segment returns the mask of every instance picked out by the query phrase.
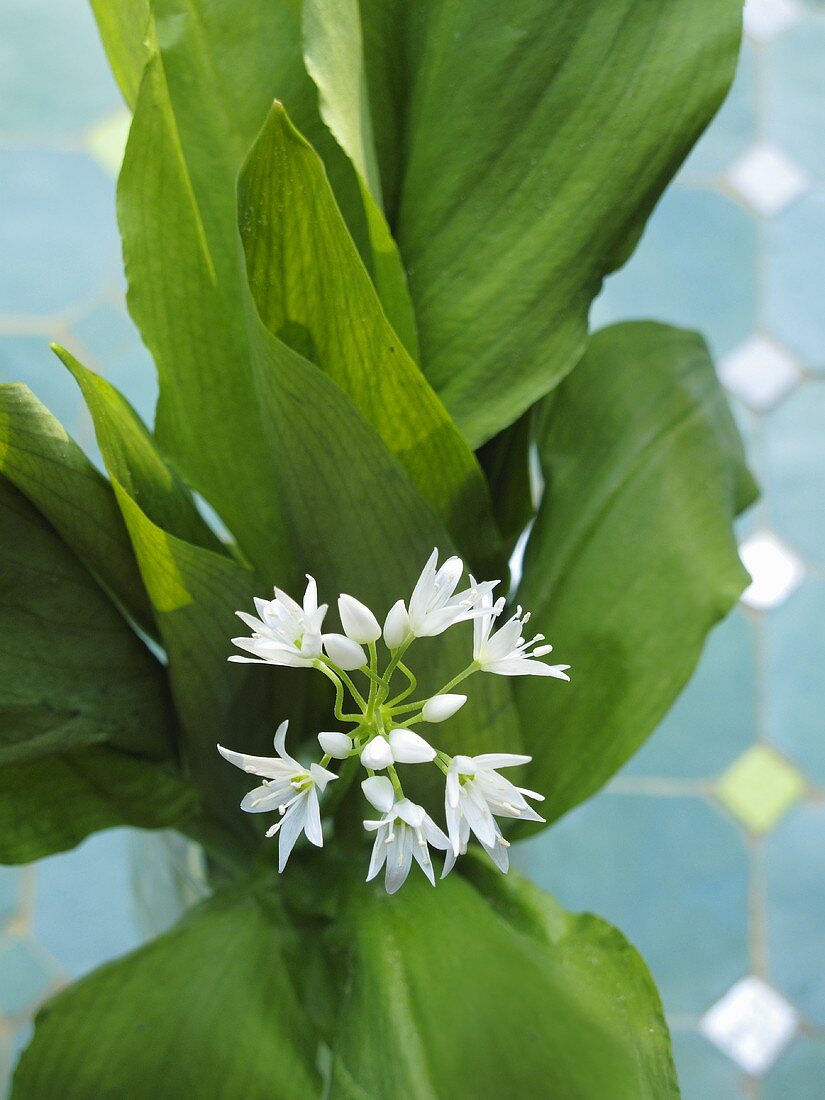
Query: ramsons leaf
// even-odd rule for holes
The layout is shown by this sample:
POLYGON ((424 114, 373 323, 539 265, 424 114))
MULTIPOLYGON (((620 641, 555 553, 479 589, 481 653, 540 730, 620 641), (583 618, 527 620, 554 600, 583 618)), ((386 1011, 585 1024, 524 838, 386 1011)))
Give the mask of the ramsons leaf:
POLYGON ((517 876, 493 881, 498 871, 471 870, 472 883, 453 875, 433 890, 423 879, 408 882, 395 899, 359 882, 351 894, 337 938, 342 942, 341 996, 333 1041, 331 1100, 408 1096, 430 1100, 450 1095, 492 1100, 505 1096, 542 1100, 670 1100, 679 1097, 661 1005, 643 961, 617 931, 597 917, 575 917, 517 876))
POLYGON ((0 385, 0 473, 29 499, 75 554, 121 603, 143 628, 151 631, 153 627, 150 607, 123 521, 110 486, 60 424, 23 384, 0 385))
POLYGON ((0 477, 0 718, 0 761, 3 765, 22 764, 104 742, 153 760, 168 757, 173 743, 174 721, 163 668, 143 644, 103 590, 37 509, 11 484, 0 477))
POLYGON ((558 389, 546 409, 539 444, 546 491, 528 544, 519 599, 534 612, 533 623, 554 641, 557 659, 570 663, 572 682, 547 693, 543 681, 521 680, 515 692, 529 750, 534 756, 529 785, 548 794, 545 812, 550 821, 595 791, 628 758, 656 726, 690 676, 710 628, 730 610, 749 579, 737 555, 731 520, 754 498, 755 488, 744 464, 742 444, 703 341, 695 334, 653 323, 616 325, 595 335, 583 361, 558 389))
POLYGON ((150 1095, 160 1100, 200 1097, 211 1100, 234 1100, 238 1097, 276 1097, 280 1100, 308 1100, 320 1094, 320 1079, 315 1067, 316 1039, 294 991, 285 962, 285 932, 248 891, 240 890, 205 902, 173 930, 133 954, 105 966, 60 994, 38 1013, 34 1039, 22 1057, 13 1081, 13 1100, 42 1100, 46 1097, 86 1100, 93 1096, 132 1097, 150 1095))
POLYGON ((488 0, 361 0, 366 76, 387 215, 408 271, 418 326, 423 369, 470 442, 478 447, 558 383, 581 356, 586 336, 588 310, 604 276, 625 261, 661 191, 719 105, 733 76, 741 26, 741 3, 736 0, 513 0, 503 9, 488 0))

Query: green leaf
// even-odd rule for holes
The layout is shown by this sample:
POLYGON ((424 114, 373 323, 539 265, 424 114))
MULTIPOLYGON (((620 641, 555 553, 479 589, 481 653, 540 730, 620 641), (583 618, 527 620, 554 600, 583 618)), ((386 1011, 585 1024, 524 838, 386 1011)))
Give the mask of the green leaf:
POLYGON ((420 878, 408 882, 396 898, 387 897, 380 888, 357 883, 350 894, 336 941, 341 943, 343 966, 333 1046, 331 1100, 395 1097, 437 1098, 452 1096, 494 1100, 506 1096, 540 1100, 675 1100, 679 1094, 669 1049, 668 1034, 654 984, 641 959, 617 931, 595 917, 575 917, 516 876, 492 881, 498 871, 476 870, 473 885, 455 874, 433 889, 420 878))
POLYGON ((381 185, 370 115, 369 98, 363 56, 362 28, 358 0, 305 0, 303 7, 304 60, 308 71, 319 90, 319 112, 332 134, 352 163, 357 175, 371 248, 371 273, 390 322, 407 350, 417 360, 419 352, 413 307, 401 258, 383 214, 381 185))
POLYGON ((280 1100, 306 1100, 320 1094, 320 1080, 315 1067, 316 1039, 297 998, 285 963, 285 932, 249 893, 238 891, 203 903, 173 930, 124 959, 106 965, 57 996, 38 1014, 34 1039, 22 1057, 13 1082, 13 1100, 45 1100, 46 1096, 69 1100, 88 1100, 92 1096, 130 1097, 149 1096, 161 1100, 197 1097, 206 1100, 234 1100, 238 1097, 276 1097, 280 1100))
MULTIPOLYGON (((273 336, 261 324, 250 295, 237 231, 234 176, 229 180, 225 135, 207 128, 223 116, 212 114, 212 76, 189 37, 198 27, 186 17, 158 23, 163 56, 152 59, 145 71, 121 181, 120 202, 132 308, 159 366, 158 440, 185 477, 218 510, 263 584, 235 609, 273 584, 296 591, 307 571, 317 577, 322 593, 350 592, 382 614, 411 587, 434 545, 447 554, 453 545, 444 524, 414 488, 406 472, 344 391, 326 374, 273 336)), ((454 748, 517 746, 519 738, 509 687, 489 677, 451 726, 454 748)), ((467 639, 454 633, 430 664, 431 679, 465 666, 467 639)))
POLYGON ((734 72, 741 25, 740 0, 513 0, 507 5, 506 21, 489 0, 389 3, 385 0, 362 0, 366 71, 387 213, 407 269, 418 323, 423 369, 473 447, 485 442, 556 385, 579 359, 585 343, 588 310, 604 276, 625 261, 661 192, 721 102, 734 72))
POLYGON ((229 640, 238 628, 233 612, 249 603, 255 588, 252 571, 229 558, 196 511, 187 490, 167 466, 137 414, 112 385, 84 367, 64 349, 54 349, 78 381, 93 418, 97 438, 151 603, 169 663, 169 678, 183 732, 185 758, 192 775, 203 791, 207 810, 241 840, 249 824, 237 810, 236 800, 242 785, 218 754, 215 745, 238 735, 270 744, 275 723, 272 711, 272 682, 259 679, 253 689, 251 672, 226 663, 232 648, 229 640))
POLYGON ((126 102, 130 107, 134 105, 143 68, 149 56, 147 40, 150 26, 150 9, 149 0, 90 0, 110 65, 126 102))
POLYGON ((657 725, 693 671, 708 631, 733 605, 749 579, 738 557, 731 521, 754 497, 754 485, 745 467, 741 441, 701 337, 652 322, 614 326, 595 335, 583 361, 555 393, 546 411, 539 446, 547 489, 527 547, 519 598, 556 647, 556 659, 572 664, 570 685, 524 677, 515 692, 529 751, 534 755, 529 785, 548 795, 544 811, 550 821, 594 792, 628 758, 657 725))
POLYGON ((126 531, 111 488, 59 423, 25 385, 15 383, 0 386, 0 473, 28 498, 82 562, 109 590, 145 630, 153 629, 151 610, 126 531))
POLYGON ((75 846, 92 832, 121 825, 143 828, 192 827, 199 807, 196 791, 168 766, 147 761, 104 745, 97 745, 0 768, 0 864, 26 863, 75 846))
POLYGON ((364 417, 375 426, 387 447, 399 458, 422 497, 435 506, 456 538, 469 533, 479 561, 485 541, 492 550, 497 542, 486 485, 479 465, 441 404, 389 324, 336 205, 319 158, 291 124, 283 108, 276 103, 244 167, 239 186, 239 216, 252 292, 267 328, 315 362, 348 393, 364 417))
POLYGON ((0 620, 3 626, 0 653, 0 759, 3 765, 22 763, 104 742, 156 760, 168 756, 173 736, 174 720, 162 669, 86 569, 32 504, 13 486, 0 477, 0 620))

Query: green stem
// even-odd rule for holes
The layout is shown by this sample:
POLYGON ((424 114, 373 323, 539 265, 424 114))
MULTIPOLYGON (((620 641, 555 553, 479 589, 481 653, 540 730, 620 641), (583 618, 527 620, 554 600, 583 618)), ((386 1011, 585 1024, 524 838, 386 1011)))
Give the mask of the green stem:
POLYGON ((407 688, 392 700, 389 705, 392 710, 397 704, 406 698, 414 691, 417 686, 417 679, 410 669, 399 661, 398 668, 407 678, 409 682, 407 688))
POLYGON ((328 665, 320 659, 314 662, 314 667, 318 668, 334 685, 336 693, 336 698, 334 708, 335 717, 342 721, 349 723, 355 722, 360 723, 363 717, 363 714, 348 714, 343 711, 344 694, 341 679, 328 665))
POLYGON ((354 684, 348 673, 333 662, 329 657, 324 656, 319 659, 322 666, 328 666, 347 687, 358 705, 365 712, 367 704, 363 697, 354 684))

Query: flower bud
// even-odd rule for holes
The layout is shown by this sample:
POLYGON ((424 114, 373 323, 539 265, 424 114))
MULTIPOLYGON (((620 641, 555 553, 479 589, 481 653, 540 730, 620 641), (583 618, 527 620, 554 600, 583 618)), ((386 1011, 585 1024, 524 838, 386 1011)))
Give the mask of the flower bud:
POLYGON ((339 613, 345 634, 356 643, 365 644, 376 642, 381 635, 381 628, 375 616, 368 607, 353 597, 343 593, 339 598, 338 603, 339 613))
POLYGON ((431 746, 419 735, 408 729, 398 728, 391 731, 389 738, 389 744, 394 760, 400 763, 412 764, 432 761, 436 756, 436 750, 431 746))
POLYGON ((392 808, 394 801, 394 793, 391 781, 386 776, 372 776, 362 782, 361 787, 365 797, 375 809, 382 813, 386 813, 392 808))
POLYGON ((325 754, 335 759, 346 759, 352 748, 352 739, 347 734, 340 732, 329 731, 318 733, 318 739, 319 743, 325 754))
POLYGON ((353 671, 364 667, 367 663, 367 656, 362 647, 345 635, 333 633, 323 635, 324 648, 330 659, 344 671, 353 671))
POLYGON ((403 600, 398 600, 392 607, 388 613, 385 622, 383 632, 384 641, 390 650, 395 650, 406 640, 410 633, 410 624, 408 614, 403 600))
POLYGON ((440 723, 450 718, 463 706, 467 699, 467 695, 447 693, 433 696, 424 705, 422 709, 423 721, 431 723, 440 723))
POLYGON ((389 743, 385 737, 378 735, 369 742, 361 752, 360 759, 364 767, 370 770, 381 770, 393 763, 394 757, 389 743))

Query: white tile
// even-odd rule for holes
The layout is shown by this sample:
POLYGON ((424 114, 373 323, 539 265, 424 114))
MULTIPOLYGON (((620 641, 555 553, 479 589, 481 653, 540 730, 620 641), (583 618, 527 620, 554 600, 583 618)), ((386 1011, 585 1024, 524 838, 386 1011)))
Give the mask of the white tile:
POLYGON ((760 531, 753 534, 740 545, 740 558, 753 579, 740 600, 746 605, 757 610, 765 610, 777 607, 786 600, 804 577, 804 564, 795 553, 770 531, 760 531))
POLYGON ((701 1032, 751 1076, 760 1076, 770 1068, 798 1030, 799 1022, 797 1014, 789 1003, 761 979, 750 976, 738 982, 705 1014, 700 1023, 701 1032))
POLYGON ((800 4, 794 0, 746 0, 744 11, 744 25, 746 33, 752 38, 761 42, 766 42, 782 33, 801 20, 804 12, 800 4))
POLYGON ((761 216, 774 216, 809 189, 810 181, 803 171, 779 149, 767 143, 756 143, 735 160, 726 173, 727 183, 761 216))
POLYGON ((801 381, 803 376, 793 356, 780 343, 755 333, 723 358, 719 365, 719 375, 726 389, 755 411, 763 412, 773 407, 801 381))

